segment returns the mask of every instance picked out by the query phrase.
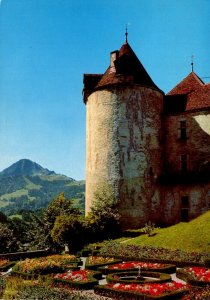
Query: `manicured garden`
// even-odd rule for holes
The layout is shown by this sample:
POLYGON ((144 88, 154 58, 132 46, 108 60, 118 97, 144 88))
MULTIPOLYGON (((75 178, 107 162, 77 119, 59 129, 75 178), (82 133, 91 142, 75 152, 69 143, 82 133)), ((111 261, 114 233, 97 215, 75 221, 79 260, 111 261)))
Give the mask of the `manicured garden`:
MULTIPOLYGON (((24 260, 16 262, 12 269, 12 275, 0 277, 0 298, 5 299, 25 299, 29 298, 48 299, 91 299, 155 299, 181 299, 185 300, 200 299, 204 300, 210 299, 210 268, 203 266, 190 266, 177 269, 175 265, 162 262, 154 263, 147 261, 123 261, 114 257, 102 256, 89 256, 86 261, 87 268, 80 269, 81 262, 79 258, 74 255, 51 255, 44 257, 24 260), (175 273, 183 281, 181 282, 172 279, 170 274, 175 273), (99 284, 102 277, 102 273, 106 274, 107 283, 99 284)), ((4 266, 10 266, 9 260, 0 259, 0 268, 5 271, 4 266)))

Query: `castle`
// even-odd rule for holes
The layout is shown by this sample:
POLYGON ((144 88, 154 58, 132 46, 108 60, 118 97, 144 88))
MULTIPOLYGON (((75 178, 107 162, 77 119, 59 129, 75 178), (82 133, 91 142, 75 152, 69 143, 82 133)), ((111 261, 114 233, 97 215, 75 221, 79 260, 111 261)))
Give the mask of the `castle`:
POLYGON ((149 221, 162 225, 169 225, 184 221, 188 221, 210 209, 210 84, 205 84, 193 71, 177 85, 166 95, 154 83, 128 43, 126 35, 126 40, 119 51, 112 51, 110 57, 110 65, 104 74, 84 74, 84 87, 83 94, 86 107, 86 213, 88 213, 94 198, 94 192, 106 183, 113 189, 121 217, 120 221, 123 228, 137 228, 149 221))

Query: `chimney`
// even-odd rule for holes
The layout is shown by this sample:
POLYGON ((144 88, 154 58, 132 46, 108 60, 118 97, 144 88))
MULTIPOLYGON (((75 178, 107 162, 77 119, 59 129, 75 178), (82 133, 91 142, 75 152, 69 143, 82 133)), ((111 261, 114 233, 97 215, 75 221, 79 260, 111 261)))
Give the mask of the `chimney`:
POLYGON ((114 62, 119 56, 119 52, 120 51, 116 50, 110 53, 110 67, 114 67, 114 62))

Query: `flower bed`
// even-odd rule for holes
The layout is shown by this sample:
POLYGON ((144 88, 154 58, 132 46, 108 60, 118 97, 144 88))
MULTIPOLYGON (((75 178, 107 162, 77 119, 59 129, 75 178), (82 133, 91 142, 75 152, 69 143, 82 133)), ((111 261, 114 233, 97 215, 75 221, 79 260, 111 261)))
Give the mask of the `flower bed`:
POLYGON ((184 293, 189 291, 188 285, 175 282, 169 282, 165 283, 157 284, 159 283, 137 284, 112 283, 104 286, 95 286, 95 293, 111 297, 115 297, 117 299, 131 299, 143 299, 147 300, 152 299, 179 299, 184 293))
POLYGON ((171 263, 170 261, 177 265, 183 266, 195 264, 196 265, 202 263, 206 260, 210 259, 210 254, 206 253, 200 254, 202 253, 196 253, 194 252, 190 253, 179 250, 172 250, 161 248, 156 248, 149 246, 145 246, 127 245, 115 242, 109 242, 104 245, 100 250, 101 255, 107 255, 108 252, 110 256, 112 256, 117 258, 121 258, 125 261, 127 257, 130 260, 138 259, 139 260, 147 260, 152 258, 154 260, 163 260, 163 259, 169 263, 171 263))
POLYGON ((148 283, 160 283, 167 282, 171 281, 171 276, 167 274, 156 272, 141 272, 141 276, 140 278, 136 277, 138 276, 138 271, 132 272, 128 271, 130 272, 124 272, 114 273, 107 275, 106 279, 108 283, 114 283, 112 282, 123 283, 129 283, 127 284, 134 283, 139 283, 143 284, 148 283))
POLYGON ((63 286, 67 285, 74 288, 88 289, 92 289, 94 286, 98 284, 98 278, 99 280, 102 276, 101 272, 96 272, 89 270, 80 270, 76 271, 69 271, 65 273, 55 275, 53 281, 56 287, 57 286, 63 286))
POLYGON ((141 268, 141 270, 146 271, 160 272, 170 274, 176 272, 176 267, 175 265, 165 264, 155 263, 151 263, 135 261, 132 261, 128 262, 124 262, 116 264, 110 265, 107 267, 100 267, 99 270, 103 272, 105 274, 113 273, 126 270, 127 271, 134 271, 139 268, 141 268))
POLYGON ((65 270, 65 269, 76 268, 78 267, 79 260, 74 256, 70 255, 52 255, 50 256, 32 259, 27 259, 23 261, 18 262, 13 269, 14 272, 21 274, 43 274, 41 275, 47 274, 61 272, 65 270))
POLYGON ((93 256, 89 256, 86 261, 85 267, 88 269, 93 270, 97 270, 98 268, 103 266, 115 264, 121 262, 122 260, 111 258, 113 257, 109 257, 93 256))
POLYGON ((15 262, 11 262, 7 259, 0 259, 0 272, 8 270, 10 268, 15 265, 15 262))
POLYGON ((185 268, 177 270, 177 277, 188 282, 189 283, 193 285, 200 286, 210 285, 210 270, 209 268, 197 267, 188 267, 190 268, 185 268))

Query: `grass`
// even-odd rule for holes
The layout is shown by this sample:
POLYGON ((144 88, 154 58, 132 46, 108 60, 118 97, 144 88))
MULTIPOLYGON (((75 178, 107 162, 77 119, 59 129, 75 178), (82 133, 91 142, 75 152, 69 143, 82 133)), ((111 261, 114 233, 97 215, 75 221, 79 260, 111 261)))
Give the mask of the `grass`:
POLYGON ((189 252, 205 252, 210 253, 210 210, 202 215, 195 219, 187 223, 181 223, 165 228, 161 229, 157 229, 153 232, 157 233, 149 238, 146 234, 131 239, 123 242, 126 244, 131 244, 143 246, 149 245, 155 247, 160 247, 173 250, 178 249, 189 252))

